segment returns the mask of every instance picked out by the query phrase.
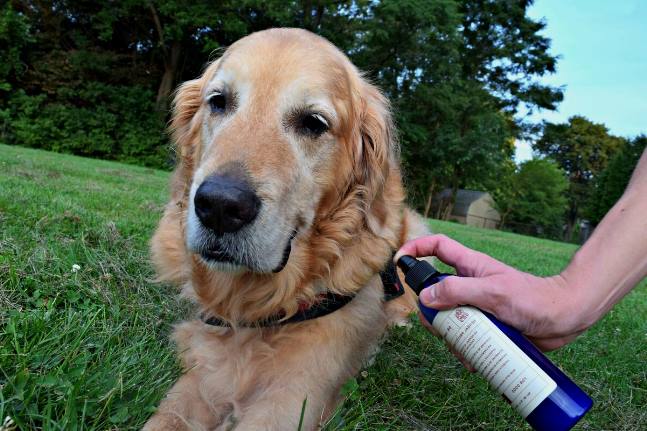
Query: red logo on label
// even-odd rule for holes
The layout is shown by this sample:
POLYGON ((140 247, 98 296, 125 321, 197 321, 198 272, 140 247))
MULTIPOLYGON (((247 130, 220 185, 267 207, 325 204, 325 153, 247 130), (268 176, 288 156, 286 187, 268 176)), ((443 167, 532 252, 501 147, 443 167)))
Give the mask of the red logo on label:
POLYGON ((464 322, 467 317, 469 317, 469 313, 461 309, 457 309, 456 311, 455 309, 455 316, 460 322, 464 322))

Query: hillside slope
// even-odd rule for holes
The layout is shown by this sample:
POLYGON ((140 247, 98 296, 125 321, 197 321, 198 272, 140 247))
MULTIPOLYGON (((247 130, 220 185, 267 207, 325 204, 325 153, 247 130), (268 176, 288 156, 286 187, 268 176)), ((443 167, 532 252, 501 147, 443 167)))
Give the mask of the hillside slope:
MULTIPOLYGON (((146 247, 166 200, 168 173, 139 167, 0 145, 0 419, 10 415, 21 429, 139 429, 180 372, 168 336, 172 324, 187 314, 187 307, 178 301, 174 288, 153 283, 146 247)), ((523 423, 477 376, 466 372, 441 344, 415 323, 411 329, 397 329, 385 343, 374 364, 346 386, 347 401, 326 429, 504 429, 520 428, 523 423)), ((551 357, 595 399, 596 405, 579 429, 647 429, 647 368, 647 290, 643 284, 589 332, 551 357)), ((560 271, 576 248, 572 245, 432 220, 431 227, 517 267, 543 276, 560 271)))

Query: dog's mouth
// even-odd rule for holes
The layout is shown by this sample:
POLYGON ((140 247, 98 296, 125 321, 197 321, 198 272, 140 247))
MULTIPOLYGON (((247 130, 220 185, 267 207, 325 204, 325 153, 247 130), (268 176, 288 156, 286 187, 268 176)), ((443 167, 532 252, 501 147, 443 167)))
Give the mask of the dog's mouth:
MULTIPOLYGON (((245 255, 240 256, 236 256, 223 249, 218 246, 198 252, 203 260, 209 263, 220 263, 245 266, 254 271, 254 267, 245 255)), ((292 240, 297 236, 297 231, 293 230, 282 253, 282 259, 278 266, 271 270, 273 273, 277 273, 284 269, 284 268, 288 263, 292 248, 292 240)))
POLYGON ((237 259, 230 254, 223 250, 209 249, 211 250, 204 250, 200 252, 201 257, 206 261, 211 262, 229 263, 238 264, 237 259))
POLYGON ((282 258, 281 263, 277 267, 272 270, 273 273, 278 273, 286 266, 290 256, 292 247, 292 242, 298 232, 294 229, 290 235, 290 236, 284 249, 282 258))

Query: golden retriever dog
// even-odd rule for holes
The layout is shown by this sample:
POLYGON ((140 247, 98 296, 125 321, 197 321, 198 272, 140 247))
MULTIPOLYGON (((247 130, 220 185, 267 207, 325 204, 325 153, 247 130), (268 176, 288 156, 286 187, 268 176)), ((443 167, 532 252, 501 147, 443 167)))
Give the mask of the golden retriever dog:
POLYGON ((170 186, 170 200, 152 240, 152 258, 161 280, 176 283, 199 305, 200 317, 177 325, 173 334, 185 371, 145 426, 145 430, 297 430, 303 408, 303 430, 315 429, 323 424, 341 400, 340 389, 374 353, 389 324, 404 321, 416 307, 412 291, 392 301, 385 301, 380 273, 404 240, 426 233, 420 219, 405 207, 398 153, 388 102, 376 87, 367 82, 342 52, 324 39, 301 29, 271 29, 247 36, 232 45, 196 79, 183 84, 176 93, 172 123, 173 136, 179 158, 170 186), (299 322, 283 321, 318 304, 329 293, 352 299, 331 314, 299 322), (217 318, 218 324, 204 323, 208 318, 217 318))

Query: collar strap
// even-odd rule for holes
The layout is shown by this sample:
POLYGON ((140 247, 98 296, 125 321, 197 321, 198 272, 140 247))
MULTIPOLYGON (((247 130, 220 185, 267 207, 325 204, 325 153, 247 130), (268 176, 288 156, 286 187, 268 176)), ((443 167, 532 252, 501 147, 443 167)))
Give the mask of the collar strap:
POLYGON ((397 274, 397 270, 392 258, 391 258, 382 272, 380 272, 380 276, 383 284, 384 292, 384 301, 388 302, 401 296, 405 293, 405 290, 401 283, 397 274))
MULTIPOLYGON (((345 296, 330 292, 320 295, 318 302, 307 308, 301 309, 294 315, 286 320, 283 315, 278 315, 265 319, 251 323, 244 323, 239 326, 246 327, 269 327, 282 325, 290 323, 295 323, 322 317, 340 309, 353 299, 354 295, 345 296)), ((226 321, 217 317, 211 317, 203 322, 213 326, 221 326, 228 327, 231 325, 226 321)))
MULTIPOLYGON (((330 292, 319 295, 317 302, 309 307, 301 309, 294 315, 287 319, 282 315, 277 315, 258 321, 251 323, 246 323, 239 325, 245 327, 270 327, 293 323, 301 322, 325 316, 334 312, 340 309, 351 301, 355 295, 341 295, 330 292)), ((390 301, 403 295, 405 291, 398 278, 395 265, 390 258, 384 269, 380 274, 384 290, 384 301, 390 301)), ((226 321, 217 317, 211 317, 203 321, 208 325, 226 327, 232 326, 226 321)))

